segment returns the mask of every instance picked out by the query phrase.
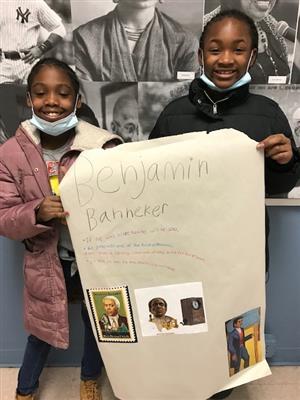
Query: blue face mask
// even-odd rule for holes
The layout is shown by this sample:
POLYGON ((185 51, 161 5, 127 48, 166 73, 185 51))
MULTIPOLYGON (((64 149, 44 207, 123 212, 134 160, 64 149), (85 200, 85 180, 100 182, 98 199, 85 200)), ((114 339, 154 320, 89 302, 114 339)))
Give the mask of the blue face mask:
POLYGON ((221 92, 226 92, 235 89, 239 87, 247 84, 251 82, 251 76, 248 71, 241 77, 241 78, 228 88, 220 88, 215 85, 203 72, 201 76, 200 75, 200 79, 207 84, 207 86, 216 91, 221 92))
POLYGON ((78 96, 77 96, 74 109, 72 113, 67 116, 66 117, 54 122, 50 122, 43 119, 37 116, 34 111, 32 106, 32 117, 30 121, 33 125, 41 131, 49 135, 54 136, 58 136, 64 133, 73 128, 77 125, 78 121, 76 114, 76 108, 78 96))
MULTIPOLYGON (((203 82, 207 84, 208 87, 216 91, 221 92, 226 92, 237 88, 247 84, 251 82, 251 76, 249 72, 248 71, 251 59, 252 59, 252 55, 253 51, 251 51, 251 52, 247 67, 246 72, 241 78, 228 88, 219 88, 206 76, 205 71, 203 66, 203 71, 200 77, 200 78, 203 82)), ((202 59, 204 59, 203 56, 203 52, 202 55, 202 59)))

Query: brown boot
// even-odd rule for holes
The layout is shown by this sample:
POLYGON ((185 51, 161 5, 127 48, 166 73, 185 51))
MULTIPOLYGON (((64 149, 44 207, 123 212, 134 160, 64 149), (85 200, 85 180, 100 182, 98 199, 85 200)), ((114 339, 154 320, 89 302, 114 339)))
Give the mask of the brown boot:
POLYGON ((24 395, 21 395, 17 393, 16 394, 16 395, 15 399, 18 400, 36 400, 36 396, 33 392, 33 394, 24 395))
POLYGON ((80 400, 102 400, 102 397, 98 387, 98 384, 96 380, 87 380, 85 381, 81 380, 80 387, 80 400))

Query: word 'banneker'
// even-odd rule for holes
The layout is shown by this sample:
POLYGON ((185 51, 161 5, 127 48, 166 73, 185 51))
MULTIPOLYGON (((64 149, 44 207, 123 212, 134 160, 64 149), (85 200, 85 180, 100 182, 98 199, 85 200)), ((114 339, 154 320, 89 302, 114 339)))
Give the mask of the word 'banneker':
POLYGON ((133 207, 133 208, 126 207, 123 209, 119 209, 113 208, 109 210, 98 210, 94 208, 87 208, 86 211, 87 218, 88 220, 89 230, 92 231, 100 224, 107 222, 109 223, 115 221, 115 220, 130 219, 149 217, 158 217, 165 213, 165 210, 168 205, 167 203, 162 203, 160 204, 152 205, 146 204, 142 206, 133 207))

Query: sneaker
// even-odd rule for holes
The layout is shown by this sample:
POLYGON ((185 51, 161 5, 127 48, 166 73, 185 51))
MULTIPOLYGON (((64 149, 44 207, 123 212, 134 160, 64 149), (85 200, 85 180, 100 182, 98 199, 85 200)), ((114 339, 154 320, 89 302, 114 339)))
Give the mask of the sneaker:
POLYGON ((16 395, 15 399, 18 400, 36 400, 36 395, 34 394, 23 395, 16 393, 16 395))
POLYGON ((98 384, 96 380, 87 380, 85 381, 81 380, 80 387, 80 400, 102 400, 102 397, 98 387, 98 384))
POLYGON ((208 399, 214 399, 219 400, 227 398, 232 393, 233 389, 234 388, 223 391, 220 392, 215 394, 208 399))

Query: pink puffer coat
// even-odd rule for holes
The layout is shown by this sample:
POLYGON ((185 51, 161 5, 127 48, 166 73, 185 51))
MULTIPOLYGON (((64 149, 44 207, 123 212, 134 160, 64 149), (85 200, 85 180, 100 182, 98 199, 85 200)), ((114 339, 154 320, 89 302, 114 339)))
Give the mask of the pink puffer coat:
MULTIPOLYGON (((25 245, 24 266, 24 312, 25 328, 32 334, 58 348, 68 348, 69 341, 68 307, 64 277, 57 250, 58 238, 58 226, 53 221, 46 225, 36 224, 35 210, 42 201, 44 197, 52 194, 50 188, 46 166, 42 156, 39 133, 29 122, 25 120, 18 129, 15 136, 0 146, 0 234, 9 238, 23 241, 25 245)), ((68 152, 62 157, 60 165, 69 168, 81 152, 86 149, 101 148, 109 141, 113 140, 122 141, 119 137, 83 121, 79 121, 75 129, 76 134, 68 152)))

